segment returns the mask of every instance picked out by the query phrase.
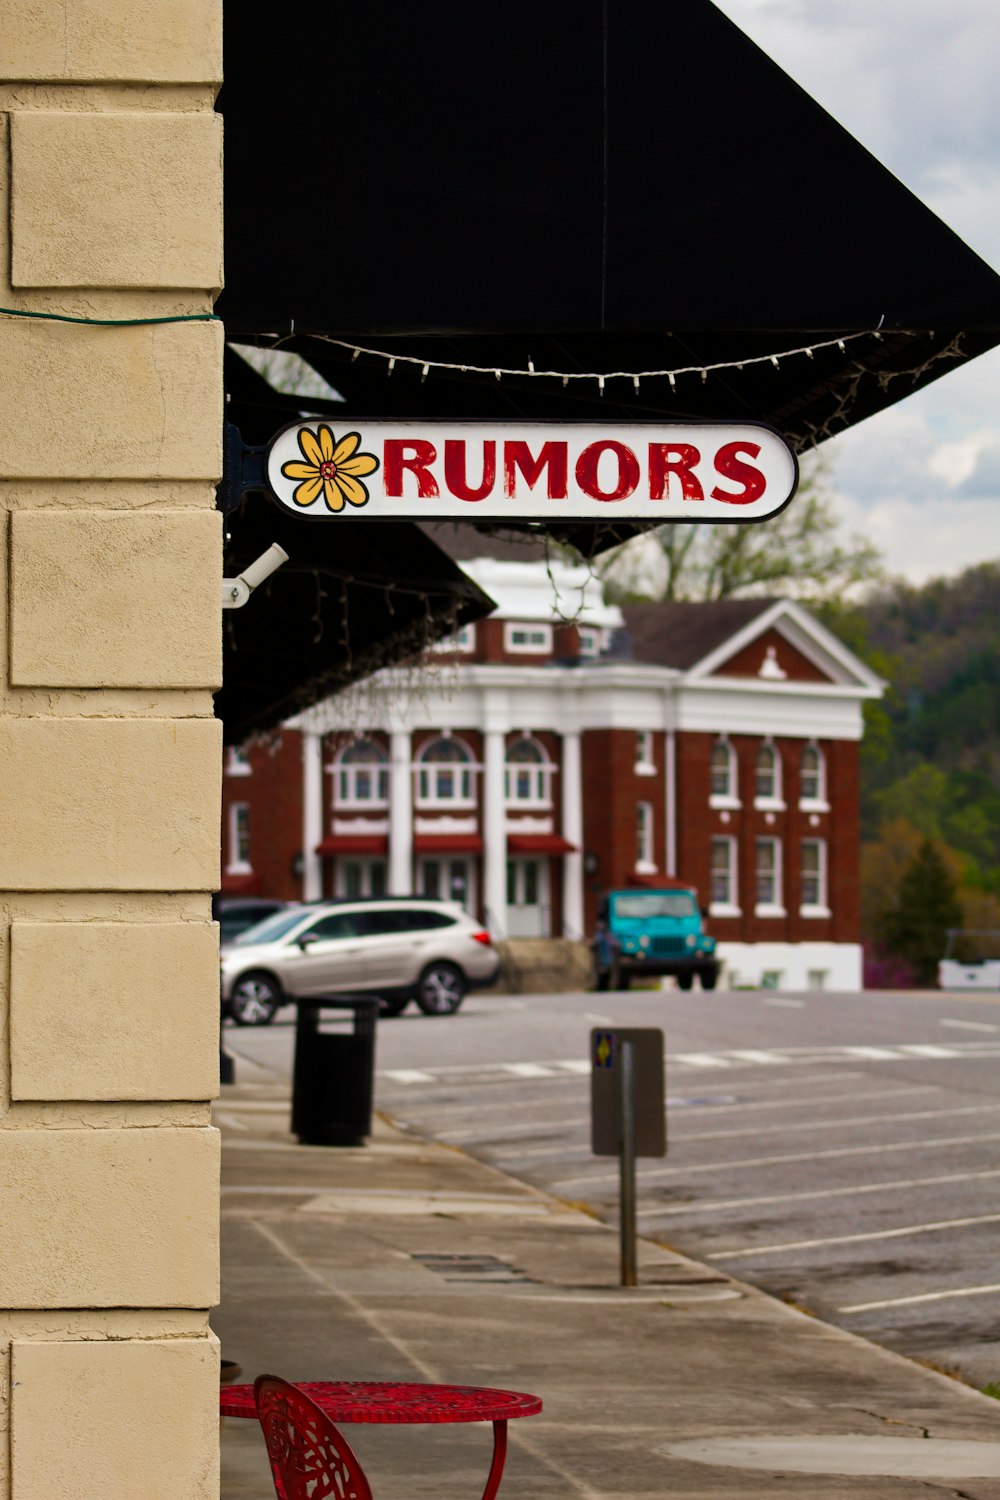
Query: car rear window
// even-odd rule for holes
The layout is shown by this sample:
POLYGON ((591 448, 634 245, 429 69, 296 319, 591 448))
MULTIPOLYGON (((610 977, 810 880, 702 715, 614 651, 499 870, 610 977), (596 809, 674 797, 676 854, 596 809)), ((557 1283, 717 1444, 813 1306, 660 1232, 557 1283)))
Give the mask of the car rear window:
POLYGON ((359 911, 356 915, 359 923, 358 932, 366 936, 404 933, 453 926, 458 918, 440 911, 424 908, 400 907, 359 911))

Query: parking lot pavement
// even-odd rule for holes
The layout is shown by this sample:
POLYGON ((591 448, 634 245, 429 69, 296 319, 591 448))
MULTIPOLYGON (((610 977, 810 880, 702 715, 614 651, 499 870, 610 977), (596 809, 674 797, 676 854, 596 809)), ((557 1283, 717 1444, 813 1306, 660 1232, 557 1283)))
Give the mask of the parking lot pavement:
MULTIPOLYGON (((582 1211, 463 1154, 378 1120, 369 1145, 351 1149, 301 1148, 288 1133, 288 1086, 268 1071, 241 1067, 239 1084, 225 1088, 216 1112, 223 1131, 223 1304, 213 1319, 226 1358, 240 1361, 246 1380, 266 1370, 293 1379, 391 1379, 499 1386, 541 1395, 543 1414, 512 1423, 503 1494, 607 1496, 782 1496, 792 1500, 925 1497, 929 1487, 978 1500, 1000 1500, 1000 1451, 996 1403, 963 1385, 810 1318, 733 1278, 648 1242, 640 1242, 640 1287, 619 1289, 617 1235, 582 1211)), ((376 1494, 475 1498, 489 1465, 488 1427, 349 1428, 376 1494)), ((273 1490, 257 1424, 227 1418, 222 1437, 224 1500, 270 1500, 273 1490)))

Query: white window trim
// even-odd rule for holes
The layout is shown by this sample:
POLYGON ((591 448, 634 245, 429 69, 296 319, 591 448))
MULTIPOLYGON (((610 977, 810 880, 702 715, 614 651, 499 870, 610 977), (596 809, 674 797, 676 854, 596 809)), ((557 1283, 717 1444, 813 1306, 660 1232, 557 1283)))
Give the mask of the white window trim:
POLYGON ((635 873, 646 874, 655 874, 658 868, 652 857, 655 848, 654 839, 654 808, 651 802, 642 801, 636 804, 637 816, 637 855, 634 867, 635 873), (639 810, 645 810, 645 816, 639 819, 639 810))
MULTIPOLYGON (((769 842, 774 846, 775 852, 773 878, 775 893, 781 893, 783 886, 783 843, 780 837, 764 836, 755 838, 754 884, 756 893, 757 872, 756 855, 758 845, 763 842, 769 842)), ((778 918, 787 916, 786 909, 779 900, 770 902, 755 902, 754 915, 763 918, 778 918)))
POLYGON ((237 827, 237 815, 240 809, 245 809, 249 817, 250 807, 249 802, 234 802, 229 805, 228 814, 228 841, 229 861, 226 867, 226 874, 253 874, 252 864, 248 861, 236 858, 234 852, 238 846, 237 827))
POLYGON ((509 755, 519 742, 515 741, 506 751, 504 765, 504 804, 506 810, 532 809, 549 811, 553 808, 552 789, 553 777, 557 768, 550 758, 544 746, 533 735, 522 736, 540 752, 542 759, 535 761, 510 761, 509 755), (526 798, 517 797, 512 790, 518 774, 525 771, 530 774, 532 785, 532 794, 526 798))
MULTIPOLYGON (((651 757, 653 746, 653 731, 635 731, 642 741, 641 750, 650 752, 650 755, 642 754, 636 761, 634 765, 634 771, 637 776, 648 777, 657 775, 657 768, 651 757)), ((637 750, 641 747, 637 743, 637 750)))
POLYGON ((828 904, 828 851, 826 838, 809 838, 801 841, 800 845, 806 843, 818 844, 820 853, 818 877, 821 900, 816 903, 801 903, 799 909, 800 917, 814 919, 828 918, 833 915, 828 904))
MULTIPOLYGON (((738 810, 742 805, 738 792, 732 788, 738 788, 738 760, 734 749, 727 735, 719 735, 712 746, 712 754, 718 746, 724 747, 728 754, 728 777, 731 790, 726 793, 714 793, 710 791, 709 806, 714 809, 738 810)), ((710 754, 709 771, 711 787, 712 766, 710 754)))
POLYGON ((241 748, 236 746, 230 746, 227 753, 225 769, 225 775, 235 777, 244 777, 252 775, 252 767, 245 758, 241 760, 237 758, 241 753, 241 748))
POLYGON ((475 649, 475 624, 466 624, 456 632, 440 640, 433 642, 430 647, 431 652, 451 654, 471 654, 475 649))
POLYGON ((603 651, 605 646, 605 633, 602 629, 594 627, 578 627, 579 645, 579 656, 587 658, 598 657, 603 651), (583 637, 589 637, 592 644, 585 646, 583 637))
POLYGON ((551 654, 553 647, 553 629, 550 623, 504 621, 504 651, 510 654, 542 655, 551 654), (514 633, 520 631, 537 632, 543 637, 541 642, 516 643, 513 639, 514 633))
MULTIPOLYGON (((383 754, 383 759, 353 763, 348 761, 345 765, 345 757, 353 746, 347 745, 342 748, 329 768, 334 778, 333 789, 333 802, 336 809, 386 809, 389 805, 388 783, 389 759, 383 754), (375 795, 368 798, 359 798, 355 792, 358 772, 366 772, 372 776, 375 786, 375 795), (377 790, 378 781, 381 775, 385 776, 387 789, 385 796, 379 796, 377 790), (341 778, 346 775, 348 788, 347 794, 341 795, 341 778)), ((381 750, 376 741, 369 741, 381 750)))
POLYGON ((819 794, 815 797, 809 797, 799 796, 799 809, 806 812, 826 812, 830 811, 828 796, 827 769, 827 759, 821 747, 815 740, 811 740, 802 748, 814 750, 818 758, 817 777, 818 775, 819 794))
POLYGON ((774 790, 770 795, 761 796, 756 794, 756 780, 757 772, 756 753, 754 760, 754 785, 755 789, 754 804, 755 809, 769 811, 784 811, 786 807, 783 795, 783 766, 781 754, 771 737, 766 737, 757 751, 767 749, 772 753, 774 770, 773 779, 774 790))
POLYGON ((477 804, 476 790, 476 777, 482 769, 481 764, 475 761, 465 740, 449 733, 435 737, 427 742, 413 763, 414 779, 414 805, 419 809, 438 808, 461 809, 475 808, 477 804), (434 783, 438 770, 451 769, 459 783, 464 772, 469 772, 470 792, 468 796, 438 797, 434 783), (460 761, 438 762, 425 759, 422 752, 442 738, 451 739, 465 751, 468 759, 460 761), (426 795, 421 792, 421 775, 426 772, 429 780, 429 791, 426 795))
MULTIPOLYGON (((729 857, 729 879, 730 893, 737 897, 736 901, 709 901, 709 915, 713 917, 742 917, 742 910, 738 903, 738 874, 737 841, 735 835, 712 835, 712 843, 724 839, 728 847, 729 857)), ((715 870, 710 868, 710 886, 715 870)))

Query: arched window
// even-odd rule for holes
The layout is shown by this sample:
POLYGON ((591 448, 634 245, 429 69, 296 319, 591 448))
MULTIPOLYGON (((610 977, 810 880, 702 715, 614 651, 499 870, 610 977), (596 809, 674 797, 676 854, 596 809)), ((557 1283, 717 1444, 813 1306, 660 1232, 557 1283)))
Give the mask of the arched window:
POLYGON ((417 783, 418 801, 423 805, 458 804, 470 805, 473 801, 473 764, 471 752, 464 743, 450 736, 441 736, 424 746, 418 756, 418 779, 417 783))
POLYGON ((508 750, 506 759, 505 780, 505 796, 507 804, 542 806, 551 807, 551 779, 553 767, 543 747, 531 737, 521 736, 508 750))
POLYGON ((800 801, 806 803, 826 803, 825 765, 822 753, 816 744, 810 743, 803 747, 800 762, 800 776, 799 791, 800 801))
POLYGON ((388 758, 382 746, 370 739, 358 739, 349 744, 340 752, 335 761, 337 800, 338 806, 357 805, 368 807, 385 807, 388 803, 389 787, 388 758))
POLYGON ((781 774, 780 757, 774 745, 766 741, 758 748, 755 758, 755 801, 775 802, 781 798, 781 774))
POLYGON ((715 742, 711 752, 710 763, 710 794, 713 799, 720 798, 734 801, 737 794, 736 767, 736 756, 731 744, 728 740, 721 738, 715 742))

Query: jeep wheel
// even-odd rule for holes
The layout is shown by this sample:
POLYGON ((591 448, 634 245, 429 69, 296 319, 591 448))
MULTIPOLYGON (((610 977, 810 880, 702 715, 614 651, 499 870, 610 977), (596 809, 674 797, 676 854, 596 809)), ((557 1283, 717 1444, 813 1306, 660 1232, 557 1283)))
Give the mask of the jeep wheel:
POLYGON ((690 971, 676 975, 678 988, 684 991, 690 991, 693 986, 693 975, 690 971))

